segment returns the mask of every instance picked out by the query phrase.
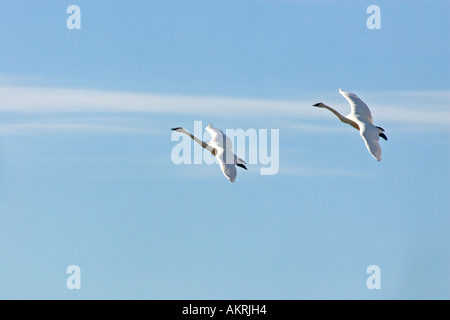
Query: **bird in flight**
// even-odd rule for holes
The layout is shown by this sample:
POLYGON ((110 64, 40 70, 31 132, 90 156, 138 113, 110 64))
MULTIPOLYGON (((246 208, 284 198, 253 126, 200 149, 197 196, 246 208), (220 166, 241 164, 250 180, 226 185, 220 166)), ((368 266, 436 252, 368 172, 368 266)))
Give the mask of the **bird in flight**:
POLYGON ((372 116, 369 108, 356 94, 343 91, 342 89, 339 89, 339 93, 350 103, 351 109, 351 113, 345 117, 332 108, 320 102, 313 105, 313 106, 330 110, 334 114, 343 122, 348 124, 358 130, 368 149, 374 158, 378 161, 382 161, 382 150, 379 143, 379 137, 380 137, 387 141, 388 140, 383 128, 374 125, 372 116))
POLYGON ((208 142, 203 141, 199 139, 181 127, 173 128, 171 129, 177 132, 183 133, 187 135, 205 149, 212 153, 218 160, 221 169, 226 178, 233 183, 235 181, 237 173, 236 166, 238 166, 246 170, 245 161, 234 154, 232 143, 231 139, 227 136, 219 129, 213 127, 211 123, 204 129, 211 135, 212 139, 208 142))

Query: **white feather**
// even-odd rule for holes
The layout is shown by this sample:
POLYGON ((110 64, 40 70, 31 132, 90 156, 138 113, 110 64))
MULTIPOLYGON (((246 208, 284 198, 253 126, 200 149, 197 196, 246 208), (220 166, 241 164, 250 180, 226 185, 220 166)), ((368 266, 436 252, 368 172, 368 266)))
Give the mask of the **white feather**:
POLYGON ((211 152, 215 155, 219 163, 221 169, 226 178, 233 183, 235 180, 237 175, 236 164, 245 165, 245 161, 238 157, 234 154, 232 142, 230 138, 224 134, 221 130, 216 128, 210 124, 204 129, 211 135, 211 140, 208 142, 204 142, 195 137, 188 132, 182 128, 178 128, 172 129, 181 132, 191 137, 195 141, 211 152))
POLYGON ((342 122, 346 123, 359 130, 361 136, 365 142, 367 148, 374 158, 378 161, 382 161, 382 150, 379 143, 379 137, 383 130, 373 124, 373 118, 370 110, 368 107, 356 94, 343 91, 342 89, 339 89, 339 93, 349 102, 351 109, 350 114, 344 117, 338 112, 332 108, 322 103, 315 104, 314 106, 328 109, 338 117, 342 122))

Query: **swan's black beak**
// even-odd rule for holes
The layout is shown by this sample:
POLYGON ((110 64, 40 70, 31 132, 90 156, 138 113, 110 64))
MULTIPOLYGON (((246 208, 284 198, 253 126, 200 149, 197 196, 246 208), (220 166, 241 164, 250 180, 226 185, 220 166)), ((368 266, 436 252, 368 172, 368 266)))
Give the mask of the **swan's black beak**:
POLYGON ((246 170, 247 170, 247 167, 245 165, 241 164, 237 164, 237 166, 238 166, 246 170))

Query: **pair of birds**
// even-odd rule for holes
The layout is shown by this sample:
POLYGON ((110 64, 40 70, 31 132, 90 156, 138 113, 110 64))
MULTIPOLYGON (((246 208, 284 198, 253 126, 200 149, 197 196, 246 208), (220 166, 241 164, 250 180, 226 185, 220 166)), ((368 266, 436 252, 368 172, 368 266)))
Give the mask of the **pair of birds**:
MULTIPOLYGON (((329 110, 338 117, 341 121, 350 125, 359 131, 369 151, 377 161, 381 161, 382 157, 382 150, 379 143, 379 136, 387 141, 384 129, 373 124, 373 119, 369 108, 356 94, 343 91, 341 88, 338 92, 350 103, 351 111, 349 115, 343 116, 335 110, 321 102, 313 105, 315 107, 324 108, 329 110)), ((181 127, 173 128, 172 130, 188 135, 196 142, 215 156, 218 160, 222 172, 229 181, 234 182, 237 174, 236 165, 246 170, 245 161, 234 154, 231 139, 218 129, 209 124, 205 129, 210 134, 212 138, 209 142, 205 142, 199 139, 181 127)))

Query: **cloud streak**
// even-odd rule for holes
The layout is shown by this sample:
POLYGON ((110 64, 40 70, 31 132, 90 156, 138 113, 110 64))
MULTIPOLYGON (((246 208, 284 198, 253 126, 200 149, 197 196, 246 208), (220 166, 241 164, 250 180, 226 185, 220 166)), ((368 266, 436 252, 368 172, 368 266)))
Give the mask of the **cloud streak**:
POLYGON ((50 131, 69 132, 84 132, 89 133, 94 132, 98 132, 116 134, 146 134, 151 135, 160 134, 164 134, 163 132, 156 130, 137 128, 133 127, 116 125, 96 124, 69 123, 65 122, 61 123, 51 123, 45 122, 41 123, 35 122, 29 122, 27 123, 18 123, 0 124, 0 135, 25 135, 34 132, 46 132, 50 131))
MULTIPOLYGON (((180 95, 167 95, 144 93, 83 89, 35 87, 25 86, 8 86, 0 85, 0 113, 55 114, 80 113, 115 114, 122 113, 168 114, 225 117, 233 116, 252 117, 270 117, 282 119, 288 119, 294 117, 301 119, 332 119, 336 121, 332 115, 312 107, 313 103, 320 101, 332 105, 344 115, 349 114, 349 107, 346 101, 340 98, 339 94, 328 101, 316 97, 306 97, 301 100, 278 100, 224 97, 180 95)), ((359 95, 370 105, 376 122, 392 122, 408 124, 444 125, 450 124, 450 91, 436 91, 434 92, 411 92, 369 93, 359 95)), ((327 93, 327 98, 332 95, 327 93)))

